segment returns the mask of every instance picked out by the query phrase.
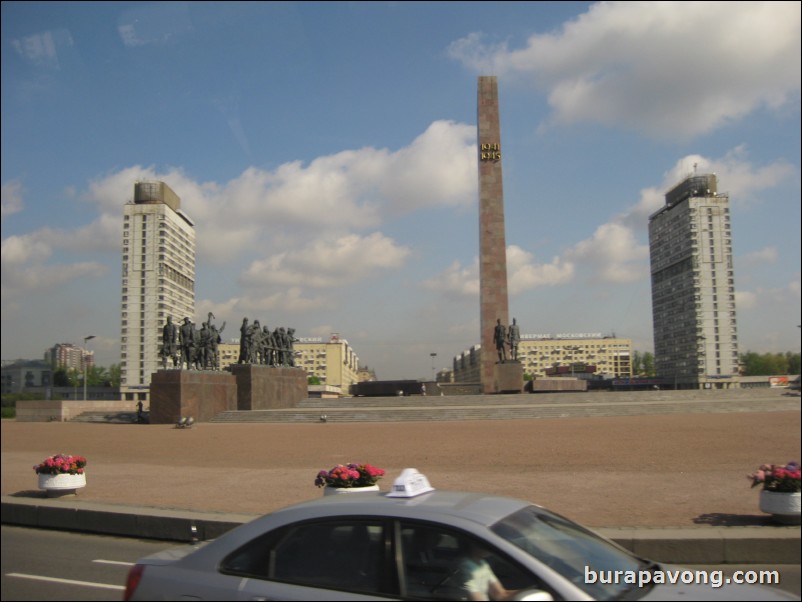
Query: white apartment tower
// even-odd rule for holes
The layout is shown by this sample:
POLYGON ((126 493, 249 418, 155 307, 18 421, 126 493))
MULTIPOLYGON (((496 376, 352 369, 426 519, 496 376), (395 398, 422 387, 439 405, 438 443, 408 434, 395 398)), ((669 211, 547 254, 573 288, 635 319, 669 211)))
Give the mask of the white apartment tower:
POLYGON ((180 198, 163 182, 139 182, 134 185, 134 200, 125 204, 124 212, 122 256, 121 318, 121 395, 124 400, 147 400, 151 374, 161 368, 160 350, 162 330, 168 315, 178 327, 186 316, 194 321, 195 301, 195 233, 193 221, 180 209, 180 198))
POLYGON ((658 377, 673 378, 677 388, 734 388, 739 386, 739 365, 729 203, 728 195, 717 191, 716 174, 699 175, 693 174, 665 194, 665 206, 650 216, 649 225, 655 365, 658 377))

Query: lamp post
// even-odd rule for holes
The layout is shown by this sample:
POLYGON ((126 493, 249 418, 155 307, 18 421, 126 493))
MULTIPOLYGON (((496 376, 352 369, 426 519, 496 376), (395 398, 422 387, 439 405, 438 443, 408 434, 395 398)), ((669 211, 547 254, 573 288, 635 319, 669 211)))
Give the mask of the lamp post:
POLYGON ((83 338, 84 344, 84 355, 82 363, 83 363, 83 400, 86 401, 87 399, 87 360, 85 356, 86 346, 88 341, 96 337, 94 335, 89 335, 83 338))

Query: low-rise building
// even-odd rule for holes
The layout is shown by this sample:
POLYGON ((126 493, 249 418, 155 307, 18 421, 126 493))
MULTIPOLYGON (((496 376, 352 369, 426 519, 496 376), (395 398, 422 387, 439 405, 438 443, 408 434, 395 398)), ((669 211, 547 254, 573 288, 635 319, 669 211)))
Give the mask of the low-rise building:
POLYGON ((0 379, 3 394, 12 393, 20 393, 42 387, 52 387, 53 370, 49 362, 42 360, 28 360, 20 359, 15 361, 3 362, 0 379))
MULTIPOLYGON (((594 376, 598 377, 611 378, 632 378, 632 344, 630 339, 608 336, 604 336, 600 333, 560 333, 558 334, 523 334, 518 349, 518 359, 522 365, 524 374, 534 378, 566 374, 570 374, 572 368, 578 373, 586 376, 588 366, 595 366, 594 376)), ((453 382, 479 382, 479 367, 482 348, 477 344, 453 359, 453 382)))
MULTIPOLYGON (((330 390, 332 386, 340 389, 341 394, 348 395, 352 385, 365 378, 365 372, 360 369, 359 358, 347 340, 334 333, 330 337, 302 338, 294 345, 296 367, 304 369, 308 377, 315 377, 330 390)), ((221 369, 225 369, 238 361, 239 357, 239 341, 228 342, 218 345, 218 350, 221 369)))

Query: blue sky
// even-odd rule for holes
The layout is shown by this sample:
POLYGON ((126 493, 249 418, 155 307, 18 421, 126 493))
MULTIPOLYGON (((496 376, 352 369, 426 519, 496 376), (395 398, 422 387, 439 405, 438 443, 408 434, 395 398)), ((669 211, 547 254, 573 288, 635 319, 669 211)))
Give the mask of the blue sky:
POLYGON ((58 341, 79 344, 89 334, 100 366, 119 362, 122 211, 138 179, 164 179, 182 199, 182 207, 197 224, 196 319, 212 310, 232 338, 243 316, 311 338, 338 332, 380 379, 428 377, 435 368, 450 367, 452 358, 479 341, 476 92, 478 75, 496 75, 499 87, 511 315, 526 333, 597 332, 631 338, 635 350, 652 351, 647 217, 662 205, 664 192, 694 170, 718 174, 720 190, 730 194, 740 351, 800 351, 800 7, 798 2, 605 2, 299 2, 2 2, 2 360, 38 358, 58 341))

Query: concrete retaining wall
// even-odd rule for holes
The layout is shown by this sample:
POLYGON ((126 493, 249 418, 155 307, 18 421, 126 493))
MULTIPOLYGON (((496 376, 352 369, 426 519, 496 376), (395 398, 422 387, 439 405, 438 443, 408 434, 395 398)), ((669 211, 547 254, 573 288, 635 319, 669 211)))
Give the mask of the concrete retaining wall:
POLYGON ((31 422, 68 421, 86 411, 115 413, 137 411, 132 401, 110 400, 103 401, 95 400, 21 400, 16 402, 16 421, 21 422, 31 422))

